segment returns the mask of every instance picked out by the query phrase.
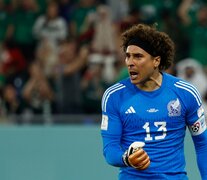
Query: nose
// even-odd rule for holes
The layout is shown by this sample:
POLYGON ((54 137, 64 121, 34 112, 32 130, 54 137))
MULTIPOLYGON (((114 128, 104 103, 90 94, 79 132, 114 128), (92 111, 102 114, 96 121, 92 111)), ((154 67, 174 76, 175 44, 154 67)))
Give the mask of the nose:
POLYGON ((129 69, 131 67, 134 66, 134 64, 133 57, 129 57, 125 59, 126 64, 129 69))

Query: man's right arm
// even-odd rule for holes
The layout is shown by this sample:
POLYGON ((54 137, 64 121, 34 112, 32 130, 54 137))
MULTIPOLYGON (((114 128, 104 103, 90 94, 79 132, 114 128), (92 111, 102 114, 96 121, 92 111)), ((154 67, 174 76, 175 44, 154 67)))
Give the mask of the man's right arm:
POLYGON ((102 119, 101 132, 103 143, 103 153, 105 158, 108 164, 119 167, 125 166, 124 162, 123 164, 122 155, 124 154, 124 150, 122 148, 120 144, 121 144, 122 129, 122 125, 118 117, 115 116, 117 115, 112 114, 110 115, 102 114, 102 119))
POLYGON ((107 90, 105 92, 102 99, 102 115, 101 132, 103 143, 103 153, 106 160, 110 165, 116 166, 120 167, 125 166, 122 159, 122 155, 123 155, 125 150, 123 150, 121 146, 122 130, 122 124, 121 120, 119 116, 119 111, 120 103, 115 93, 124 86, 119 84, 111 87, 107 90))

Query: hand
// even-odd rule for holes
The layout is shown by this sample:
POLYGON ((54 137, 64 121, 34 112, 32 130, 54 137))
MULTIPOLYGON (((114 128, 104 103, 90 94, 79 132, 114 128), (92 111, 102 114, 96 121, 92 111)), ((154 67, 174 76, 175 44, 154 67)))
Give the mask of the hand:
POLYGON ((136 169, 141 170, 143 170, 149 167, 150 163, 150 159, 148 155, 144 150, 143 148, 145 144, 146 143, 140 142, 135 142, 131 144, 128 149, 124 154, 122 158, 123 158, 123 163, 124 161, 125 165, 133 167, 136 169))
POLYGON ((148 168, 148 167, 150 164, 150 159, 147 153, 141 148, 139 148, 139 149, 129 156, 128 159, 129 164, 136 169, 140 170, 144 170, 144 169, 148 168))

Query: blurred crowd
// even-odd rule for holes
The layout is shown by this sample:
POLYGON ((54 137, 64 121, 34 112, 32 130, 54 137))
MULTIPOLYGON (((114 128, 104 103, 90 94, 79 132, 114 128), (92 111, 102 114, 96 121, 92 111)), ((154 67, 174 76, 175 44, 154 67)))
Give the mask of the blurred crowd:
MULTIPOLYGON (((194 84, 200 92, 205 106, 207 99, 207 0, 95 0, 0 0, 0 122, 5 122, 9 121, 8 117, 20 116, 24 119, 39 115, 45 120, 52 115, 63 114, 99 114, 101 110, 100 103, 102 95, 105 89, 112 84, 128 76, 126 68, 124 64, 124 54, 121 48, 120 34, 133 24, 138 23, 157 24, 157 28, 162 31, 167 32, 174 41, 176 46, 176 52, 175 63, 168 71, 168 72, 181 77, 194 84)), ((15 123, 22 123, 21 118, 15 123)))

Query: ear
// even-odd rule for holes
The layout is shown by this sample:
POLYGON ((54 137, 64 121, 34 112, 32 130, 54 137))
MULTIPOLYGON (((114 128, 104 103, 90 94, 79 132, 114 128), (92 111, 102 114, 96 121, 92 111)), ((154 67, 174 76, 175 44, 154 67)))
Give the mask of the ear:
POLYGON ((160 66, 161 57, 160 56, 156 56, 155 58, 154 56, 153 64, 154 62, 154 67, 155 69, 158 68, 159 64, 160 66))

